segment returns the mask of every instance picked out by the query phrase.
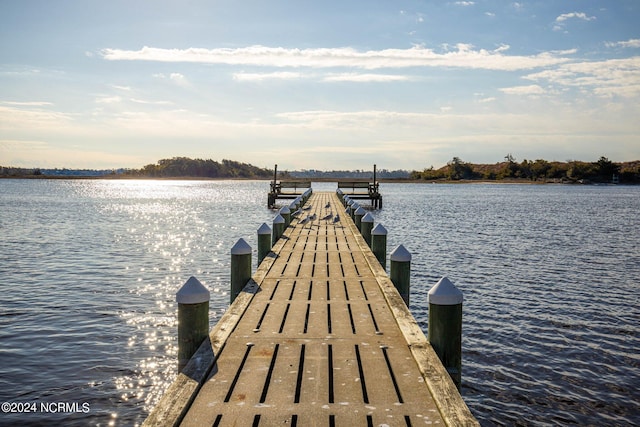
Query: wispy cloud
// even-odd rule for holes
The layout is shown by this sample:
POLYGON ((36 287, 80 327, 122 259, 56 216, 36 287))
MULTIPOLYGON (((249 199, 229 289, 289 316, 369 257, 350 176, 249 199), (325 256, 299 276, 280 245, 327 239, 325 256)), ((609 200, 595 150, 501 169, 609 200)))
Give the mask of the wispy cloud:
POLYGON ((303 77, 303 73, 293 72, 283 72, 261 73, 252 73, 240 72, 233 74, 233 79, 239 81, 246 81, 250 82, 254 81, 277 80, 294 80, 299 79, 303 77))
POLYGON ((604 44, 608 47, 612 47, 633 48, 640 48, 640 39, 631 39, 627 41, 612 42, 608 42, 604 44))
POLYGON ((589 91, 596 95, 609 97, 616 96, 628 98, 640 95, 640 56, 629 58, 587 62, 581 62, 562 64, 555 68, 542 71, 524 76, 525 79, 537 81, 545 80, 554 85, 579 88, 584 91, 589 91))
POLYGON ((103 59, 110 60, 181 62, 276 67, 342 68, 340 67, 368 69, 423 67, 457 67, 470 69, 515 70, 529 69, 562 63, 570 60, 551 52, 544 52, 531 56, 514 55, 505 55, 502 47, 497 50, 478 49, 468 44, 457 44, 454 50, 439 52, 420 46, 404 49, 391 49, 360 51, 349 47, 302 49, 277 47, 253 46, 232 49, 228 48, 204 49, 200 48, 172 49, 145 47, 137 51, 114 49, 106 49, 102 51, 103 59))
POLYGON ((538 85, 528 85, 524 86, 520 86, 505 88, 498 89, 505 94, 520 95, 539 95, 547 93, 543 88, 538 85))
POLYGON ((190 84, 187 78, 183 74, 179 73, 174 73, 166 74, 162 73, 158 73, 153 75, 153 77, 163 80, 167 80, 172 82, 177 85, 183 87, 189 87, 190 84))
POLYGON ((455 4, 459 6, 472 6, 476 3, 473 1, 456 1, 455 4))
POLYGON ((54 105, 50 102, 40 101, 26 101, 22 102, 16 101, 2 101, 1 104, 15 106, 47 106, 54 105))
POLYGON ((364 82, 362 83, 371 82, 388 82, 407 81, 411 79, 407 76, 401 75, 374 74, 346 73, 341 74, 331 74, 324 77, 323 81, 330 82, 364 82))
POLYGON ((596 20, 596 16, 588 16, 583 12, 570 12, 572 13, 567 13, 559 15, 556 19, 556 22, 563 22, 569 19, 575 18, 580 20, 589 21, 596 20))
POLYGON ((570 12, 572 13, 567 13, 557 16, 555 20, 555 24, 553 28, 554 31, 562 31, 565 27, 566 21, 572 19, 576 19, 586 21, 592 21, 598 19, 594 16, 589 16, 583 12, 570 12))

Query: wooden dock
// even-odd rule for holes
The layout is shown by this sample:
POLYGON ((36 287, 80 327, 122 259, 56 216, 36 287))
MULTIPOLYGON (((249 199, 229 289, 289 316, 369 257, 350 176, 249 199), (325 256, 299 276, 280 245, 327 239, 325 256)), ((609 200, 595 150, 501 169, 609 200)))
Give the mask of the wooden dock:
POLYGON ((330 213, 340 213, 340 222, 317 220, 303 224, 295 219, 262 263, 247 286, 212 330, 209 336, 146 420, 144 425, 221 426, 361 426, 477 425, 455 386, 387 275, 344 210, 336 194, 327 192, 313 194, 307 204, 311 209, 306 212, 320 218, 330 213))

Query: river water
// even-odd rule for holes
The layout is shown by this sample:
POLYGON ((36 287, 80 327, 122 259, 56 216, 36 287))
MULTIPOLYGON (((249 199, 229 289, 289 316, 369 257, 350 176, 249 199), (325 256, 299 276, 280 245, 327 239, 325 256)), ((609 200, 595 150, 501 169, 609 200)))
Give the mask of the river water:
MULTIPOLYGON (((130 426, 140 424, 176 375, 176 290, 193 274, 212 291, 210 323, 215 324, 228 306, 229 250, 240 237, 253 245, 255 270, 256 229, 264 222, 271 223, 275 212, 266 209, 266 181, 12 180, 0 180, 0 402, 10 402, 0 413, 0 425, 130 426)), ((439 278, 446 275, 464 294, 462 396, 482 425, 640 425, 640 298, 640 187, 476 184, 449 185, 413 184, 381 184, 385 208, 373 212, 376 222, 387 227, 389 251, 401 243, 413 254, 410 309, 426 333, 428 316, 426 294, 439 278)), ((314 184, 314 190, 335 190, 335 183, 314 184)))

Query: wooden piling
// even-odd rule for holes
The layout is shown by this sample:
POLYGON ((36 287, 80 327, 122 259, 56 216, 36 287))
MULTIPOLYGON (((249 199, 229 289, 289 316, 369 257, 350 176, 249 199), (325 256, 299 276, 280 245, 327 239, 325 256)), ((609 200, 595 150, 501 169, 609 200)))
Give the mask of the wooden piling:
POLYGON ((357 229, 360 230, 361 228, 361 221, 366 212, 361 206, 360 207, 359 205, 354 214, 354 221, 357 229))
POLYGON ((372 239, 372 232, 374 220, 373 216, 367 212, 361 219, 360 231, 366 243, 371 247, 372 239))
POLYGON ((279 214, 274 218, 273 223, 273 230, 272 245, 274 245, 280 238, 284 232, 285 226, 285 219, 279 214))
POLYGON ((230 302, 232 303, 251 278, 251 254, 252 250, 250 245, 241 237, 231 249, 231 279, 230 302))
POLYGON ((398 245, 390 255, 390 278, 407 306, 409 306, 410 286, 410 273, 411 255, 403 245, 398 245))
POLYGON ((176 300, 178 304, 178 372, 181 372, 207 336, 209 331, 209 308, 210 292, 192 275, 176 294, 176 300))
POLYGON ((385 227, 381 224, 377 224, 371 231, 371 249, 374 254, 380 263, 383 269, 386 270, 386 257, 387 235, 387 231, 385 227))
POLYGON ((428 321, 428 339, 459 391, 461 384, 462 349, 461 345, 462 335, 462 309, 463 293, 453 285, 447 277, 442 277, 428 293, 429 308, 428 321))
POLYGON ((258 252, 258 263, 259 265, 270 251, 272 246, 272 231, 270 227, 264 222, 257 230, 258 252))
POLYGON ((284 224, 284 228, 286 228, 290 225, 291 219, 291 212, 288 206, 284 206, 279 210, 279 214, 283 217, 285 221, 284 224))

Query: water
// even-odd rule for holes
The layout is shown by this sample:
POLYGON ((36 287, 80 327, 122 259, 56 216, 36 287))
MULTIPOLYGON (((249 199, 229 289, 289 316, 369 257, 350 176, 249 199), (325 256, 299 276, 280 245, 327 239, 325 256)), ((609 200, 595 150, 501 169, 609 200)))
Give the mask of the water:
MULTIPOLYGON (((274 216, 266 207, 267 182, 238 181, 0 180, 0 402, 36 403, 36 413, 0 413, 0 425, 139 425, 176 375, 176 290, 193 274, 211 290, 211 325, 219 319, 228 305, 229 249, 241 236, 256 248, 255 230, 274 216), (49 405, 59 403, 77 405, 58 411, 49 405)), ((640 276, 640 187, 584 186, 382 184, 385 208, 373 214, 388 230, 389 250, 402 242, 413 254, 411 309, 423 330, 427 330, 426 292, 441 277, 447 275, 464 293, 462 396, 482 425, 636 425, 640 423, 640 340, 638 336, 640 276)), ((335 184, 313 184, 316 190, 334 190, 335 184)))

